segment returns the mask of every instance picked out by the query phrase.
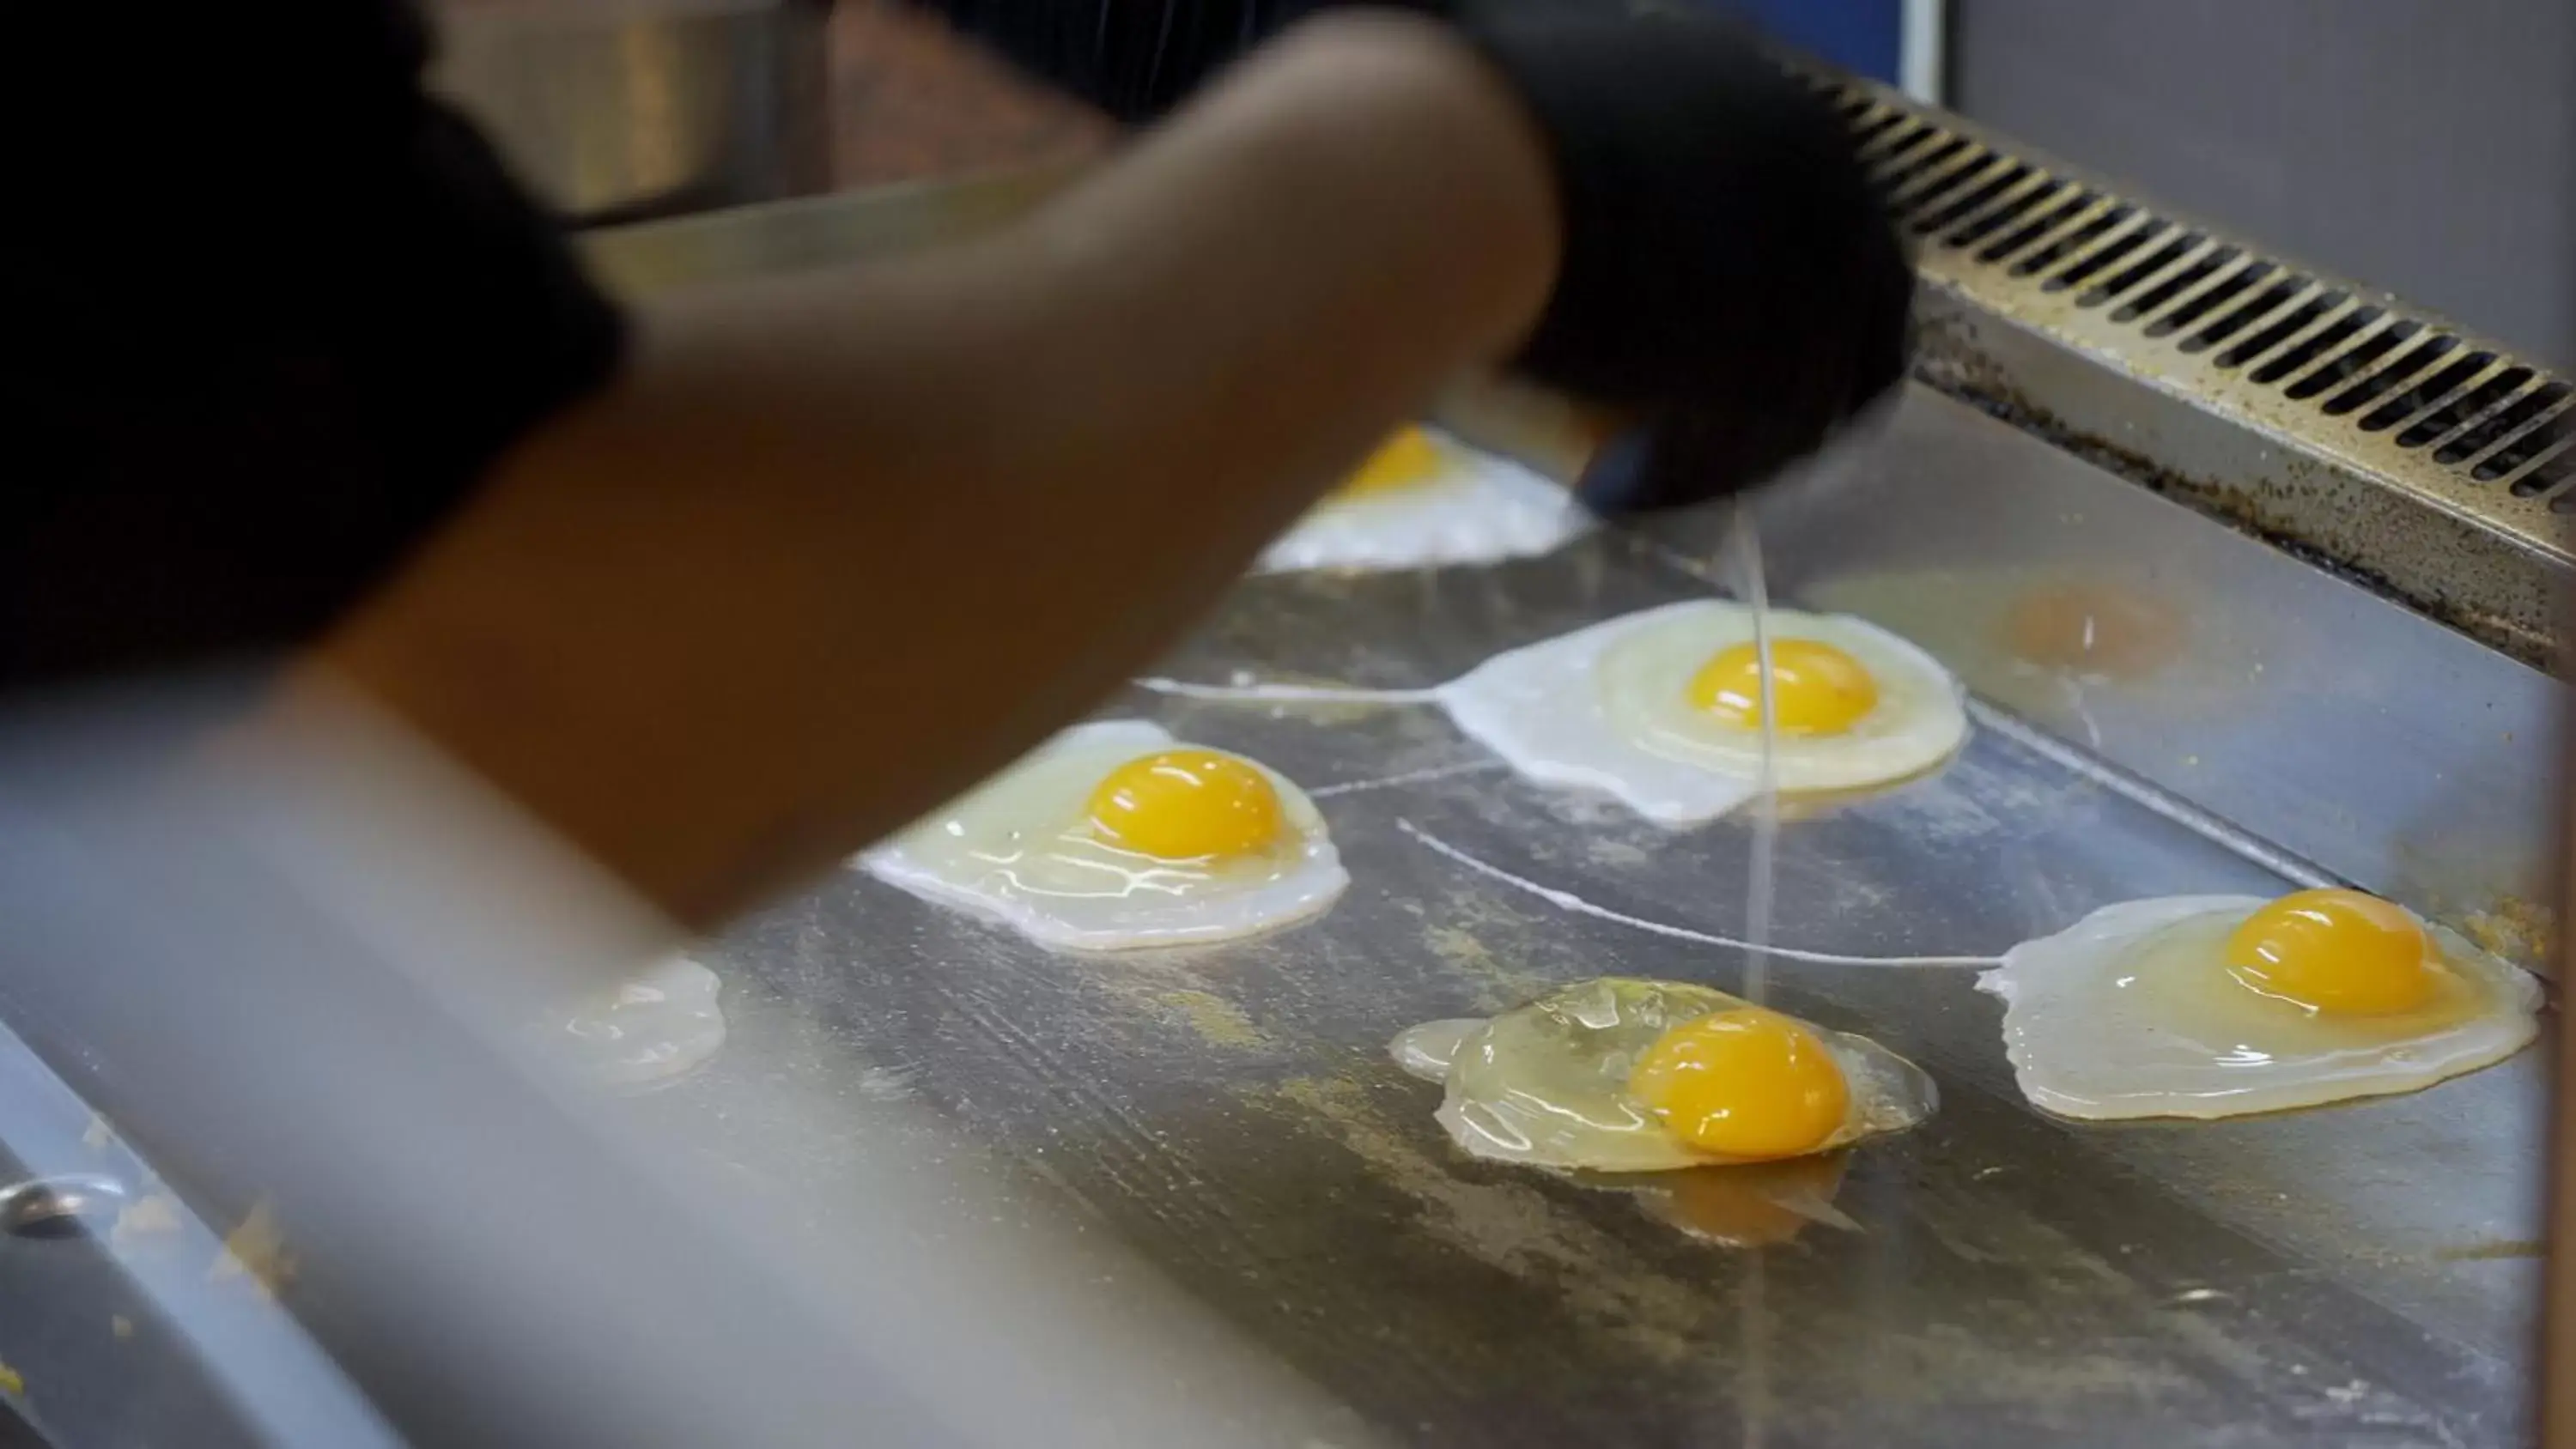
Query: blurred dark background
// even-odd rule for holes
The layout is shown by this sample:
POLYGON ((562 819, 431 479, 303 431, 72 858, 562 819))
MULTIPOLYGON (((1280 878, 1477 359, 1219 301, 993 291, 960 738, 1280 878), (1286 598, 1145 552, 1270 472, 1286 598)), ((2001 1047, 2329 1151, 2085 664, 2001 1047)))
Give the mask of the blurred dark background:
POLYGON ((2163 0, 2151 3, 2051 0, 1951 0, 1949 103, 1969 116, 2316 265, 2400 295, 2560 368, 2576 365, 2576 3, 2548 0, 2163 0))
MULTIPOLYGON (((2576 2, 2560 0, 1740 0, 1734 7, 1789 45, 1943 103, 2000 131, 2303 261, 2396 294, 2560 368, 2576 365, 2576 2)), ((1100 143, 1099 129, 1072 109, 1032 91, 891 0, 845 0, 834 19, 838 175, 842 185, 1082 154, 1100 143)))

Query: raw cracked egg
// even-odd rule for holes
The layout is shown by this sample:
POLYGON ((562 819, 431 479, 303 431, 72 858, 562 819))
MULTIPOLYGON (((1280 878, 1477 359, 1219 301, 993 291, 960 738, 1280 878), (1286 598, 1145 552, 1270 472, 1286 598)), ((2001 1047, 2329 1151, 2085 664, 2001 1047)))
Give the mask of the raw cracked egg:
POLYGON ((1320 816, 1306 795, 1282 776, 1243 756, 1181 744, 1157 725, 1113 720, 1069 728, 996 777, 860 859, 868 871, 915 894, 1001 921, 1046 946, 1106 950, 1214 941, 1258 933, 1320 913, 1348 882, 1320 816))
POLYGON ((2532 1040, 2541 992, 2531 977, 2445 928, 2423 922, 2401 907, 2354 890, 2310 890, 2268 901, 2246 896, 2173 897, 2109 905, 2058 934, 2015 947, 1979 984, 2005 1000, 2005 1043, 2020 1086, 2032 1103, 2062 1115, 2096 1120, 2161 1116, 2216 1118, 2415 1090, 2502 1060, 2532 1040))
POLYGON ((1749 607, 1707 599, 1643 611, 1498 656, 1440 691, 1458 725, 1534 780, 1605 790, 1651 820, 1679 826, 1720 816, 1761 792, 1765 705, 1773 711, 1777 786, 1786 795, 1814 795, 1884 786, 1929 771, 1958 751, 1969 728, 1956 683, 1934 659, 1904 640, 1857 618, 1775 609, 1768 614, 1773 688, 1766 690, 1749 607))
POLYGON ((1934 1084, 1918 1067, 1864 1037, 1834 1032, 1703 986, 1631 978, 1600 978, 1567 987, 1497 1017, 1427 1023, 1401 1034, 1390 1048, 1401 1066, 1445 1086, 1437 1120, 1472 1155, 1559 1169, 1620 1173, 1782 1160, 1819 1153, 1920 1124, 1938 1105, 1934 1084))
POLYGON ((726 1039, 726 1022, 719 1003, 720 980, 715 973, 685 955, 672 955, 600 991, 572 1000, 550 1023, 550 1053, 568 1059, 578 1079, 622 1091, 639 1091, 667 1084, 692 1071, 714 1056, 726 1039))
POLYGON ((1398 431, 1339 488, 1323 500, 1263 553, 1256 571, 1383 570, 1497 561, 1548 552, 1589 528, 1589 520, 1566 489, 1519 465, 1479 452, 1423 427, 1411 426, 1398 431))

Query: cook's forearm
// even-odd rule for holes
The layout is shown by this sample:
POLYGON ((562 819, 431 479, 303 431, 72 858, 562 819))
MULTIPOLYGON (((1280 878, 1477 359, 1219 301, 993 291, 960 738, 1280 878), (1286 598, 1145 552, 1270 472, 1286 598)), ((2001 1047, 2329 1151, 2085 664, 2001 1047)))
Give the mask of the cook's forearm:
POLYGON ((1445 33, 1403 18, 1350 16, 1311 26, 1031 224, 993 243, 897 267, 769 283, 652 314, 626 378, 507 458, 476 503, 330 644, 326 661, 670 909, 699 922, 717 919, 927 808, 1088 705, 1222 589, 1264 539, 1458 365, 1505 352, 1542 307, 1554 265, 1555 225, 1544 150, 1509 93, 1445 33))

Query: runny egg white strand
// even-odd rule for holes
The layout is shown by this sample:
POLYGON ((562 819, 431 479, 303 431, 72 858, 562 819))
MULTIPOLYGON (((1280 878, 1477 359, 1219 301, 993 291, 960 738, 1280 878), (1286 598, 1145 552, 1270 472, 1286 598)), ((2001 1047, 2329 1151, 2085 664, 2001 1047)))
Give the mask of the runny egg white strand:
MULTIPOLYGON (((1380 690, 1251 682, 1215 686, 1151 676, 1135 681, 1143 689, 1179 697, 1253 704, 1440 704, 1462 730, 1539 783, 1602 791, 1659 825, 1687 826, 1722 816, 1765 794, 1766 774, 1783 795, 1810 796, 1883 787, 1934 771, 1960 751, 1970 729, 1959 685, 1937 661, 1905 640, 1858 618, 1766 609, 1764 637, 1758 639, 1753 610, 1746 605, 1708 598, 1633 613, 1504 653, 1439 688, 1380 690), (1784 649, 1823 658, 1866 682, 1866 703, 1831 727, 1803 731, 1774 722, 1757 707, 1741 722, 1715 715, 1700 699, 1706 677, 1728 659, 1752 652, 1747 679, 1781 679, 1784 649)), ((1782 718, 1798 696, 1784 684, 1782 718)))
MULTIPOLYGON (((1741 977, 1744 997, 1757 1006, 1766 1004, 1769 943, 1780 810, 1778 765, 1779 711, 1772 706, 1776 691, 1764 689, 1757 711, 1760 757, 1747 879, 1746 932, 1749 947, 1742 953, 1741 977)), ((1771 1379, 1767 1305, 1767 1259, 1757 1254, 1749 1264, 1740 1292, 1738 1321, 1741 1388, 1737 1396, 1740 1439, 1746 1449, 1763 1449, 1770 1412, 1771 1379)), ((1750 608, 1755 658, 1761 681, 1777 680, 1769 620, 1768 593, 1755 517, 1749 499, 1738 496, 1729 533, 1742 594, 1750 608)))
MULTIPOLYGON (((1758 1005, 1767 1000, 1767 947, 1770 933, 1777 841, 1780 823, 1778 769, 1779 719, 1767 698, 1757 712, 1760 760, 1755 779, 1756 797, 1747 878, 1746 935, 1752 947, 1744 952, 1742 967, 1743 996, 1758 1005)), ((1756 660, 1762 680, 1777 678, 1769 624, 1769 602, 1757 527, 1750 500, 1738 496, 1729 535, 1742 592, 1749 607, 1756 660)))
POLYGON ((2000 957, 1962 955, 1856 955, 1816 951, 1748 940, 1647 919, 1602 907, 1574 893, 1527 879, 1475 856, 1421 828, 1410 819, 1399 817, 1396 822, 1399 831, 1462 867, 1563 910, 1664 937, 1809 964, 1860 967, 1988 969, 2000 964, 2000 957))
POLYGON ((1245 703, 1302 703, 1393 706, 1440 703, 1440 689, 1379 689, 1307 686, 1266 682, 1214 685, 1147 675, 1132 681, 1137 687, 1166 696, 1214 702, 1245 703))

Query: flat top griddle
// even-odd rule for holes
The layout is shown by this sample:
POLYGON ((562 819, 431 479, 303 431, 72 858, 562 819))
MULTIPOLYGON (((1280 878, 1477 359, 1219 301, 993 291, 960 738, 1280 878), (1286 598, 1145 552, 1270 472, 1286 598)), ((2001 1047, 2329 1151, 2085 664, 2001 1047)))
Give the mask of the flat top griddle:
MULTIPOLYGON (((1925 1129, 1851 1154, 1834 1204, 1851 1222, 1746 1251, 1688 1237, 1637 1194, 1464 1159, 1430 1120, 1437 1090, 1399 1074, 1384 1044, 1414 1021, 1510 1007, 1556 984, 1613 972, 1736 985, 1736 955, 1567 911, 1459 866, 1404 828, 1627 915, 1726 934, 1743 926, 1749 825, 1664 831, 1606 801, 1520 781, 1427 708, 1211 705, 1132 690, 1102 706, 1274 765, 1320 796, 1354 883, 1322 920, 1238 946, 1093 957, 1055 955, 848 870, 704 948, 727 981, 730 1045, 696 1077, 617 1105, 705 1204, 782 1206, 799 1240, 710 1245, 808 1255, 813 1294, 867 1320, 891 1385, 952 1408, 990 1390, 1064 1415, 1060 1443, 1322 1444, 2493 1445, 2525 1438, 2533 1360, 2546 1065, 2537 1052, 2419 1094, 2239 1122, 2078 1125, 2036 1114, 2011 1085, 1992 999, 1964 972, 1773 964, 1772 999, 1826 1025, 1868 1033, 1936 1074, 1945 1106, 1925 1129)), ((1852 954, 1996 952, 2121 898, 2351 881, 2460 927, 2526 965, 2542 958, 2558 689, 2519 659, 2543 659, 2575 449, 2559 384, 2327 276, 2290 274, 2209 231, 2149 269, 2169 221, 2091 183, 1860 88, 1844 98, 1923 243, 1925 375, 1884 427, 1763 500, 1761 526, 1775 598, 1866 615, 1933 651, 1974 693, 1975 740, 1940 776, 1788 826, 1779 841, 1777 941, 1852 954), (2102 678, 2032 664, 2013 623, 2030 598, 2070 590, 2123 601, 2171 643, 2102 678), (2363 356, 2403 324, 2429 340, 2363 356)), ((1250 578, 1160 673, 1400 688, 1443 682, 1498 651, 1708 589, 1721 515, 1593 536, 1544 559, 1427 573, 1250 578)), ((247 1442, 223 1402, 311 1408, 340 1392, 283 1313, 216 1334, 197 1261, 164 1282, 68 1240, 0 1242, 0 1349, 35 1376, 28 1402, 68 1442, 247 1442), (131 1341, 97 1331, 106 1310, 131 1310, 131 1341)), ((937 244, 1006 221, 1063 179, 1038 175, 787 204, 597 235, 592 260, 631 294, 937 244)), ((32 1175, 98 1167, 81 1096, 0 1035, 0 1131, 32 1175)), ((1465 397, 1450 421, 1545 465, 1546 417, 1465 397)), ((87 1091, 130 1069, 76 1043, 49 1065, 87 1091)), ((154 1170, 115 1142, 113 1168, 139 1193, 154 1170)), ((765 1371, 775 1387, 817 1354, 784 1352, 765 1371)))
MULTIPOLYGON (((1102 713, 1154 717, 1186 739, 1250 753, 1317 791, 1354 883, 1322 920, 1248 944, 1099 956, 1060 956, 851 872, 745 926, 707 954, 727 974, 736 1036, 709 1072, 631 1107, 713 1125, 764 1075, 838 1083, 856 1116, 901 1096, 1038 1182, 1028 1202, 1106 1231, 1393 1440, 1438 1444, 1687 1443, 2504 1444, 2522 1435, 2534 1309, 2542 1065, 2537 1054, 2407 1097, 2224 1123, 2069 1124, 2034 1112, 2011 1084, 1993 1000, 1964 971, 1773 964, 1772 1000, 1826 1025, 1868 1033, 1936 1074, 1945 1104, 1927 1128, 1853 1152, 1835 1204, 1858 1230, 1817 1226, 1760 1251, 1715 1247, 1655 1218, 1634 1194, 1465 1159, 1430 1120, 1437 1090, 1398 1072, 1384 1044, 1414 1021, 1497 1010, 1583 976, 1626 973, 1736 986, 1736 954, 1563 911, 1426 849, 1403 822, 1494 864, 1630 915, 1726 934, 1743 927, 1749 823, 1665 831, 1603 799, 1523 782, 1428 708, 1196 702, 1131 690, 1102 713)), ((1773 557, 1793 599, 1885 594, 1876 613, 1976 673, 1996 577, 2104 577, 2075 553, 2046 566, 2037 550, 2103 526, 2152 548, 2165 527, 2198 541, 2170 562, 2209 657, 2238 672, 2362 611, 2385 670, 2461 665, 2490 688, 2450 702, 2485 730, 2499 711, 2546 711, 2530 671, 1925 392, 1862 457, 1775 505, 1773 557), (1942 531, 1907 521, 1928 499, 1969 519, 1993 489, 2017 494, 1977 544, 1983 569, 1941 568, 1942 531), (2235 563, 2269 573, 2257 655, 2214 586, 2235 563)), ((2274 893, 2329 876, 1989 701, 1967 752, 1939 775, 1782 830, 1775 940, 1845 954, 1995 953, 2117 899, 2188 892, 2274 893)), ((1162 672, 1401 688, 1442 682, 1497 651, 1708 590, 1686 529, 1665 538, 1602 532, 1543 560, 1429 573, 1251 578, 1162 672)), ((2176 749, 2297 756, 2314 734, 2294 710, 2252 721, 2192 663, 2087 703, 2096 739, 2149 726, 2176 749)), ((869 1188, 869 1153, 804 1141, 743 1146, 727 1163, 817 1204, 869 1188)))

